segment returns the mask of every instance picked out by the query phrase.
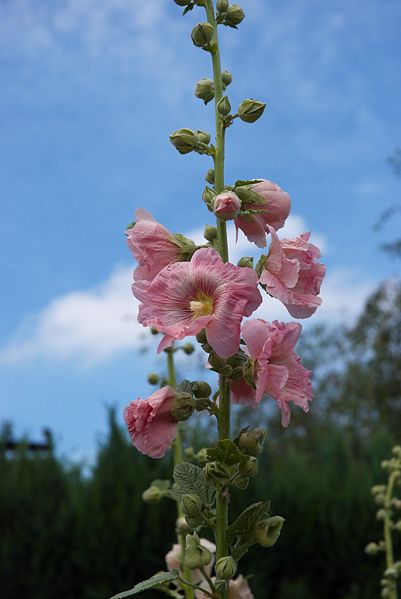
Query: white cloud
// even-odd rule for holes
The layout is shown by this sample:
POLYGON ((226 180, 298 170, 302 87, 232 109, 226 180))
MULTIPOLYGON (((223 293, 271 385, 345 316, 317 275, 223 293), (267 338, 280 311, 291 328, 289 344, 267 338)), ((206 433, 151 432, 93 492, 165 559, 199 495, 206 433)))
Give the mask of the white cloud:
MULTIPOLYGON (((120 354, 137 348, 149 338, 144 328, 136 322, 138 302, 131 293, 132 267, 117 267, 102 284, 87 290, 71 292, 53 300, 35 317, 23 322, 12 339, 0 352, 0 364, 17 364, 27 360, 42 358, 61 360, 78 360, 80 364, 87 365, 102 363, 120 354)), ((361 309, 366 298, 374 286, 373 282, 358 280, 357 274, 351 270, 337 270, 330 273, 325 280, 322 291, 323 305, 309 322, 326 321, 330 323, 355 317, 361 309)), ((288 314, 283 306, 276 300, 270 299, 263 304, 256 314, 269 319, 289 320, 288 314)), ((257 254, 242 234, 235 246, 235 230, 230 227, 229 236, 232 262, 244 255, 257 254)), ((283 234, 290 237, 308 229, 300 216, 290 216, 283 234)), ((202 230, 198 229, 186 234, 197 242, 203 243, 202 230)), ((324 245, 324 239, 320 237, 320 243, 324 245)))

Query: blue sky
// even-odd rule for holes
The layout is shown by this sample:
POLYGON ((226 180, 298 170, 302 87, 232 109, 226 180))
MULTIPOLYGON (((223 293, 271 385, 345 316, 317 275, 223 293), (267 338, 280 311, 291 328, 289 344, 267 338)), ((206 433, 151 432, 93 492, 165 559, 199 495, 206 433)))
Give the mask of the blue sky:
MULTIPOLYGON (((144 206, 173 231, 196 234, 211 219, 200 199, 209 159, 195 155, 180 156, 168 142, 168 134, 182 126, 209 130, 212 125, 212 106, 205 107, 192 93, 197 79, 210 75, 209 55, 193 46, 188 36, 195 22, 205 19, 200 8, 183 19, 173 0, 62 0, 56 3, 40 0, 13 0, 0 3, 0 195, 2 207, 0 263, 4 287, 0 299, 0 419, 13 420, 17 432, 39 436, 43 425, 53 428, 61 450, 71 456, 89 452, 105 427, 105 403, 115 403, 120 409, 138 395, 150 391, 143 374, 158 364, 152 352, 138 353, 145 337, 136 322, 136 305, 130 293, 132 262, 122 234, 138 206, 144 206)), ((378 251, 380 243, 394 237, 401 221, 389 223, 379 235, 372 228, 381 211, 399 198, 400 185, 385 160, 401 142, 400 34, 401 6, 398 0, 333 1, 243 0, 246 19, 237 31, 221 29, 223 66, 234 74, 229 96, 234 107, 246 96, 267 101, 265 116, 253 126, 238 122, 228 131, 226 179, 263 177, 276 181, 293 196, 293 214, 287 228, 288 236, 312 229, 323 251, 329 274, 323 289, 323 307, 311 321, 333 323, 356 316, 368 294, 385 277, 399 276, 399 264, 378 251)), ((287 318, 280 306, 273 304, 267 308, 267 316, 287 318)), ((243 239, 233 253, 241 255, 250 253, 243 239)))

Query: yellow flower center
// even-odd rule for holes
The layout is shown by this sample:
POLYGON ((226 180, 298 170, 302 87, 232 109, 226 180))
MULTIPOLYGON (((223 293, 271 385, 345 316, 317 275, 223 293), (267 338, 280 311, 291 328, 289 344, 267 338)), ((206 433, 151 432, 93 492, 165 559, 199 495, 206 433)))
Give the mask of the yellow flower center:
POLYGON ((198 296, 195 300, 190 301, 190 309, 193 314, 193 317, 196 318, 212 314, 213 308, 213 301, 211 297, 205 296, 198 296))

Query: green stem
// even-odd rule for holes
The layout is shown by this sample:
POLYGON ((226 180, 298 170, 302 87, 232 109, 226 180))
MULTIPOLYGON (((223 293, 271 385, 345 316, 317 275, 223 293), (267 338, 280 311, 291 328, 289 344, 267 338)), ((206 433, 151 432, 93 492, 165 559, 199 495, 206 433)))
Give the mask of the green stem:
MULTIPOLYGON (((213 51, 211 52, 215 93, 216 152, 214 157, 215 175, 215 190, 218 195, 224 188, 225 127, 222 119, 217 109, 217 105, 223 94, 221 74, 221 66, 217 26, 214 9, 213 0, 205 0, 205 6, 208 22, 214 29, 214 38, 213 51)), ((228 525, 228 498, 226 493, 218 492, 216 502, 216 559, 228 555, 226 532, 228 525)), ((226 377, 220 374, 219 381, 219 400, 218 431, 220 440, 230 437, 230 391, 226 377)), ((229 260, 226 223, 217 218, 218 248, 224 263, 229 260)), ((228 583, 220 594, 221 599, 228 599, 228 583)))
MULTIPOLYGON (((169 348, 165 351, 167 355, 168 377, 168 382, 171 387, 176 388, 176 378, 174 362, 174 348, 169 348)), ((182 462, 183 460, 182 443, 180 427, 180 423, 178 423, 176 436, 173 445, 174 466, 182 462)), ((178 535, 178 539, 181 549, 182 563, 181 563, 183 575, 186 579, 190 579, 190 571, 185 565, 185 535, 178 535)), ((191 587, 187 586, 184 589, 186 599, 194 599, 194 593, 191 587)), ((177 514, 178 518, 183 517, 181 506, 179 501, 177 501, 177 514)))
MULTIPOLYGON (((384 533, 384 537, 386 552, 386 565, 387 569, 393 568, 394 564, 394 556, 392 536, 391 509, 391 504, 393 489, 397 476, 397 472, 392 472, 389 478, 384 506, 385 514, 383 523, 384 533)), ((389 599, 397 599, 397 594, 396 581, 389 589, 389 599)))

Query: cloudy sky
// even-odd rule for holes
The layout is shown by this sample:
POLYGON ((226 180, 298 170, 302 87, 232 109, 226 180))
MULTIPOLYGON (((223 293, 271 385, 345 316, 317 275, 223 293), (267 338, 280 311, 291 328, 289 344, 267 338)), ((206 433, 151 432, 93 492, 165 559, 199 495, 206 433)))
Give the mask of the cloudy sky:
MULTIPOLYGON (((193 46, 189 34, 194 24, 204 18, 200 8, 184 18, 172 0, 85 0, 12 0, 0 3, 0 195, 2 207, 0 260, 2 276, 0 335, 0 420, 12 420, 16 431, 38 437, 44 425, 53 429, 61 451, 72 457, 91 450, 105 426, 105 405, 112 403, 121 408, 133 398, 150 391, 143 374, 158 367, 152 351, 140 352, 148 338, 136 321, 136 304, 129 291, 133 264, 122 234, 138 206, 144 206, 171 230, 199 236, 204 224, 212 222, 200 198, 209 159, 196 155, 180 156, 168 142, 168 135, 180 126, 210 130, 213 112, 192 95, 196 79, 210 75, 209 55, 193 46)), ((228 132, 226 181, 258 177, 273 179, 292 195, 294 209, 285 234, 289 236, 311 229, 329 270, 322 294, 324 304, 312 321, 333 324, 356 316, 369 292, 385 277, 399 276, 399 265, 379 251, 380 243, 395 236, 401 221, 391 222, 378 234, 372 228, 379 215, 400 196, 400 185, 385 160, 401 142, 400 32, 401 6, 398 0, 309 1, 281 0, 242 0, 246 18, 239 30, 221 30, 223 67, 233 72, 230 100, 234 107, 246 96, 266 100, 268 107, 262 120, 252 126, 237 122, 228 132)), ((287 318, 282 308, 272 301, 263 312, 271 317, 287 318)), ((250 255, 243 238, 236 247, 231 238, 232 256, 250 255)))

